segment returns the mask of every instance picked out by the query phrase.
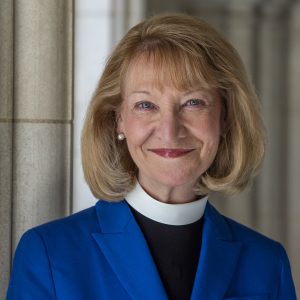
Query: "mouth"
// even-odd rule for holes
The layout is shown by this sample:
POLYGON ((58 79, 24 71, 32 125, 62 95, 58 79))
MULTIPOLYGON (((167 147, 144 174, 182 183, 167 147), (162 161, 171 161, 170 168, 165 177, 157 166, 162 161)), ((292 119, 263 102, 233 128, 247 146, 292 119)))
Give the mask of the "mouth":
POLYGON ((162 148, 159 148, 155 149, 147 149, 150 151, 162 157, 167 158, 176 158, 184 156, 191 152, 195 150, 196 149, 174 149, 162 148))

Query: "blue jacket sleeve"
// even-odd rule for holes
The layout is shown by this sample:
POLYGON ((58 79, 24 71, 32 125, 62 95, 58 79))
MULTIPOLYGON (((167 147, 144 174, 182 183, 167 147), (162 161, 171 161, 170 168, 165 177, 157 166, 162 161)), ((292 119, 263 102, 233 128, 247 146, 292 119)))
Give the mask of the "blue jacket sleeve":
POLYGON ((24 234, 19 243, 15 253, 11 277, 7 293, 7 300, 28 300, 42 299, 45 300, 56 299, 51 269, 46 249, 42 239, 36 230, 32 229, 24 234))
POLYGON ((297 300, 295 289, 292 277, 291 270, 289 262, 288 257, 284 248, 280 245, 281 251, 281 266, 280 279, 280 283, 278 291, 278 295, 277 299, 280 300, 287 300, 285 299, 293 300, 297 300))

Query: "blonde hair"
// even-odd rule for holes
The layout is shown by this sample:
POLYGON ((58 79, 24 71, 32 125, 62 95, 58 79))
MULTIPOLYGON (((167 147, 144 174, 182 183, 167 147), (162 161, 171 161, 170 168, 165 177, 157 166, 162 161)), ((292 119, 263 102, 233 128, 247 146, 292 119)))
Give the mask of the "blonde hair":
POLYGON ((138 170, 128 151, 126 143, 117 140, 117 116, 122 100, 122 87, 129 67, 140 58, 150 59, 154 67, 165 72, 157 71, 157 80, 159 84, 171 83, 179 89, 183 89, 200 85, 211 88, 216 88, 223 99, 225 114, 225 128, 221 137, 217 154, 214 161, 210 167, 200 178, 195 190, 197 194, 216 192, 227 194, 235 194, 243 190, 250 180, 256 175, 264 155, 265 144, 264 139, 264 130, 260 114, 259 103, 253 88, 249 82, 242 62, 236 50, 226 41, 206 22, 190 16, 178 14, 154 16, 135 26, 124 36, 112 53, 107 63, 91 101, 88 109, 83 130, 81 143, 83 168, 86 181, 95 197, 110 200, 121 200, 133 188, 138 170))

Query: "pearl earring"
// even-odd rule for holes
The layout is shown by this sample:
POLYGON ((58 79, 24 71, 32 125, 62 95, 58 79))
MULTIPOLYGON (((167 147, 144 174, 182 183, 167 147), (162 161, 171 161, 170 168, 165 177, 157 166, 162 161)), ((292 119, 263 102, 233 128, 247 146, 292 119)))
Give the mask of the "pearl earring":
POLYGON ((125 137, 124 133, 118 133, 117 138, 120 142, 121 141, 125 139, 125 137))

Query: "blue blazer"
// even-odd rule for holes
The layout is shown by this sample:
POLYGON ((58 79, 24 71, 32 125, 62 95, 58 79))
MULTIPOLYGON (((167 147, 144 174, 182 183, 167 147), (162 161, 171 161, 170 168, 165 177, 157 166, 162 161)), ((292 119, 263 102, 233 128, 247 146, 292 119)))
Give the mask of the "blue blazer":
MULTIPOLYGON (((22 237, 15 254, 11 279, 7 294, 7 299, 38 300, 56 299, 63 300, 93 300, 98 299, 113 300, 164 300, 168 299, 156 267, 144 237, 125 201, 114 203, 99 201, 96 206, 60 220, 54 221, 30 230, 22 237)), ((256 300, 271 299, 292 300, 296 299, 288 258, 285 251, 281 245, 223 216, 208 203, 205 210, 203 224, 202 246, 191 299, 211 300, 230 299, 256 300)))

